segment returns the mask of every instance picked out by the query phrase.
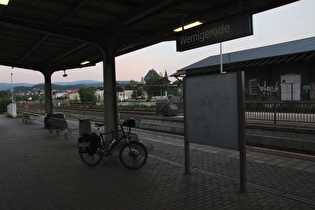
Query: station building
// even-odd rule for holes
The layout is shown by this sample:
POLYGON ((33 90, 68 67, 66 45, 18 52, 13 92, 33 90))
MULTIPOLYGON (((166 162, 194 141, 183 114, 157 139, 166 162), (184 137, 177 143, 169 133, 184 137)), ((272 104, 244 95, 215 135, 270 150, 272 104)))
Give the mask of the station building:
MULTIPOLYGON (((228 53, 222 55, 224 72, 241 71, 245 71, 245 95, 247 101, 298 101, 307 101, 311 100, 315 101, 315 37, 298 40, 267 46, 246 50, 236 52, 228 53)), ((216 73, 220 73, 220 55, 215 55, 204 59, 181 69, 171 76, 177 77, 216 73)))

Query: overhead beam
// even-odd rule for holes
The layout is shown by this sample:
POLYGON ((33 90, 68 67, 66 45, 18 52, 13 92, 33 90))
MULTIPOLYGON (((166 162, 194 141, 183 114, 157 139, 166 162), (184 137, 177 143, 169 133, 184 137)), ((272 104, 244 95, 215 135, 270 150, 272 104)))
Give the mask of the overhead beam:
MULTIPOLYGON (((260 6, 254 7, 252 8, 258 8, 256 9, 252 9, 252 12, 253 14, 261 12, 272 9, 278 7, 283 6, 294 2, 301 1, 299 0, 285 0, 271 1, 269 0, 269 2, 270 3, 265 3, 268 2, 268 1, 264 0, 265 1, 260 1, 262 4, 260 6)), ((250 0, 246 0, 244 4, 245 8, 246 7, 245 5, 250 3, 246 3, 248 2, 253 2, 250 0)), ((256 6, 257 2, 256 1, 252 3, 256 6)))
MULTIPOLYGON (((66 20, 76 11, 85 3, 89 0, 78 0, 75 5, 71 6, 64 14, 65 15, 60 16, 58 20, 56 21, 54 25, 57 26, 61 25, 65 20, 66 20)), ((30 53, 34 51, 49 35, 50 34, 46 34, 42 36, 37 42, 33 44, 33 46, 29 48, 27 52, 25 52, 23 56, 16 62, 20 63, 21 62, 30 55, 30 53)))
POLYGON ((110 2, 110 3, 123 6, 128 7, 135 8, 133 7, 137 7, 141 4, 137 4, 139 3, 123 0, 118 0, 120 1, 114 0, 105 0, 106 2, 110 2))
POLYGON ((119 24, 123 25, 130 26, 144 21, 150 19, 148 18, 154 17, 164 12, 177 6, 179 6, 179 3, 182 1, 174 0, 169 0, 161 1, 157 0, 156 2, 152 1, 147 5, 144 6, 144 7, 134 11, 134 15, 130 15, 132 16, 119 24))
POLYGON ((70 7, 68 9, 64 14, 65 15, 60 16, 58 20, 56 21, 54 25, 60 25, 65 21, 79 9, 82 8, 80 7, 89 1, 87 0, 77 0, 77 2, 70 7))
POLYGON ((305 59, 308 60, 315 56, 315 52, 313 52, 313 53, 306 57, 305 59))
POLYGON ((66 50, 66 51, 59 55, 54 58, 53 58, 48 62, 51 63, 57 62, 57 61, 62 59, 70 55, 72 55, 78 53, 81 49, 85 49, 92 46, 88 46, 92 44, 88 43, 82 43, 82 44, 75 46, 74 46, 71 48, 66 50))
POLYGON ((165 1, 159 0, 153 0, 155 1, 151 1, 143 6, 139 8, 137 8, 133 10, 126 15, 114 21, 109 25, 108 25, 98 32, 101 33, 112 33, 118 30, 120 30, 120 28, 138 20, 153 13, 161 8, 162 8, 168 5, 173 5, 173 2, 179 1, 177 0, 163 0, 165 1))
POLYGON ((82 41, 94 43, 95 41, 94 37, 94 33, 86 32, 70 29, 69 29, 54 25, 49 25, 37 23, 33 23, 21 20, 17 20, 9 18, 4 17, 0 17, 0 23, 17 26, 31 30, 36 31, 43 33, 58 35, 64 37, 72 39, 74 39, 82 41))
POLYGON ((34 51, 48 36, 48 34, 46 34, 42 36, 38 41, 34 43, 32 47, 31 47, 18 59, 17 63, 20 63, 34 51))
POLYGON ((31 65, 23 64, 12 62, 1 62, 0 60, 0 65, 12 67, 15 67, 24 69, 28 69, 32 70, 39 71, 41 70, 41 66, 35 65, 31 65))

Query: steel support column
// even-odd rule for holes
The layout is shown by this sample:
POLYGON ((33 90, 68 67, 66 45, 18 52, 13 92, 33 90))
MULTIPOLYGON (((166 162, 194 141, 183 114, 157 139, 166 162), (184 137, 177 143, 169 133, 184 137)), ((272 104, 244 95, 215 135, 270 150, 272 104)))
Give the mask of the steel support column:
POLYGON ((187 98, 186 96, 186 92, 185 90, 187 89, 186 84, 186 78, 183 79, 184 95, 184 146, 185 164, 185 174, 190 174, 190 155, 190 143, 188 138, 187 137, 187 132, 186 125, 188 124, 187 119, 187 115, 186 102, 187 98))
POLYGON ((244 71, 238 71, 237 73, 238 99, 238 130, 239 148, 240 154, 239 152, 240 161, 240 165, 239 163, 240 169, 240 191, 241 193, 245 193, 247 189, 246 174, 246 144, 245 137, 246 133, 245 122, 245 103, 244 105, 245 99, 245 75, 244 71))
POLYGON ((45 78, 45 110, 46 114, 51 114, 53 112, 52 107, 52 97, 51 92, 52 94, 51 81, 51 75, 50 73, 44 74, 46 73, 43 73, 45 78))
POLYGON ((115 130, 118 128, 117 100, 116 99, 116 84, 115 63, 115 54, 113 49, 111 48, 106 47, 101 47, 101 49, 103 56, 103 72, 104 94, 104 116, 105 132, 115 130))

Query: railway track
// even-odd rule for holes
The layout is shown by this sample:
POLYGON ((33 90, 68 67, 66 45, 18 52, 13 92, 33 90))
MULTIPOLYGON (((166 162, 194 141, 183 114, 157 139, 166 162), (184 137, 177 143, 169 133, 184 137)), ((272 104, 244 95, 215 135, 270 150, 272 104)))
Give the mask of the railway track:
MULTIPOLYGON (((102 108, 89 108, 71 107, 54 107, 54 110, 62 112, 69 112, 73 111, 78 112, 88 112, 103 113, 104 111, 104 109, 102 108)), ((125 114, 145 115, 155 115, 156 112, 152 110, 153 111, 147 110, 136 110, 122 109, 118 109, 118 113, 125 114)))
MULTIPOLYGON (((89 118, 94 119, 99 121, 103 121, 103 115, 104 111, 103 108, 90 108, 70 107, 54 107, 54 112, 60 112, 65 113, 66 117, 70 117, 76 119, 85 118, 89 118)), ((121 118, 128 118, 141 119, 141 116, 152 116, 156 115, 156 112, 152 110, 136 110, 118 109, 118 114, 119 114, 121 118)), ((28 112, 34 114, 44 115, 45 113, 45 108, 43 107, 31 107, 27 109, 24 109, 26 108, 20 106, 18 109, 19 112, 28 112)))

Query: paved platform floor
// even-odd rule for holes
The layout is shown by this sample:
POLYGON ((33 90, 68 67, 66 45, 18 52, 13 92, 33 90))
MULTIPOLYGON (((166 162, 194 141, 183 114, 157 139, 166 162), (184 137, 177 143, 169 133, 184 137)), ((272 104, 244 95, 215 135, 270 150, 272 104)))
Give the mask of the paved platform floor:
MULTIPOLYGON (((191 144, 191 175, 184 175, 184 159, 183 138, 179 136, 140 130, 136 130, 140 140, 146 145, 149 151, 149 158, 147 164, 142 168, 136 171, 128 170, 121 165, 118 158, 107 158, 105 162, 93 167, 88 167, 82 163, 77 152, 76 143, 78 132, 73 132, 67 140, 61 135, 52 134, 44 127, 41 119, 30 124, 25 124, 19 119, 12 119, 0 114, 0 146, 1 155, 0 168, 0 209, 136 209, 300 209, 315 209, 315 162, 313 156, 303 156, 299 157, 288 154, 273 153, 261 150, 255 151, 249 148, 247 152, 247 193, 240 193, 239 178, 239 163, 238 152, 230 150, 195 144, 191 144)), ((77 126, 79 122, 70 122, 70 126, 77 126)))

